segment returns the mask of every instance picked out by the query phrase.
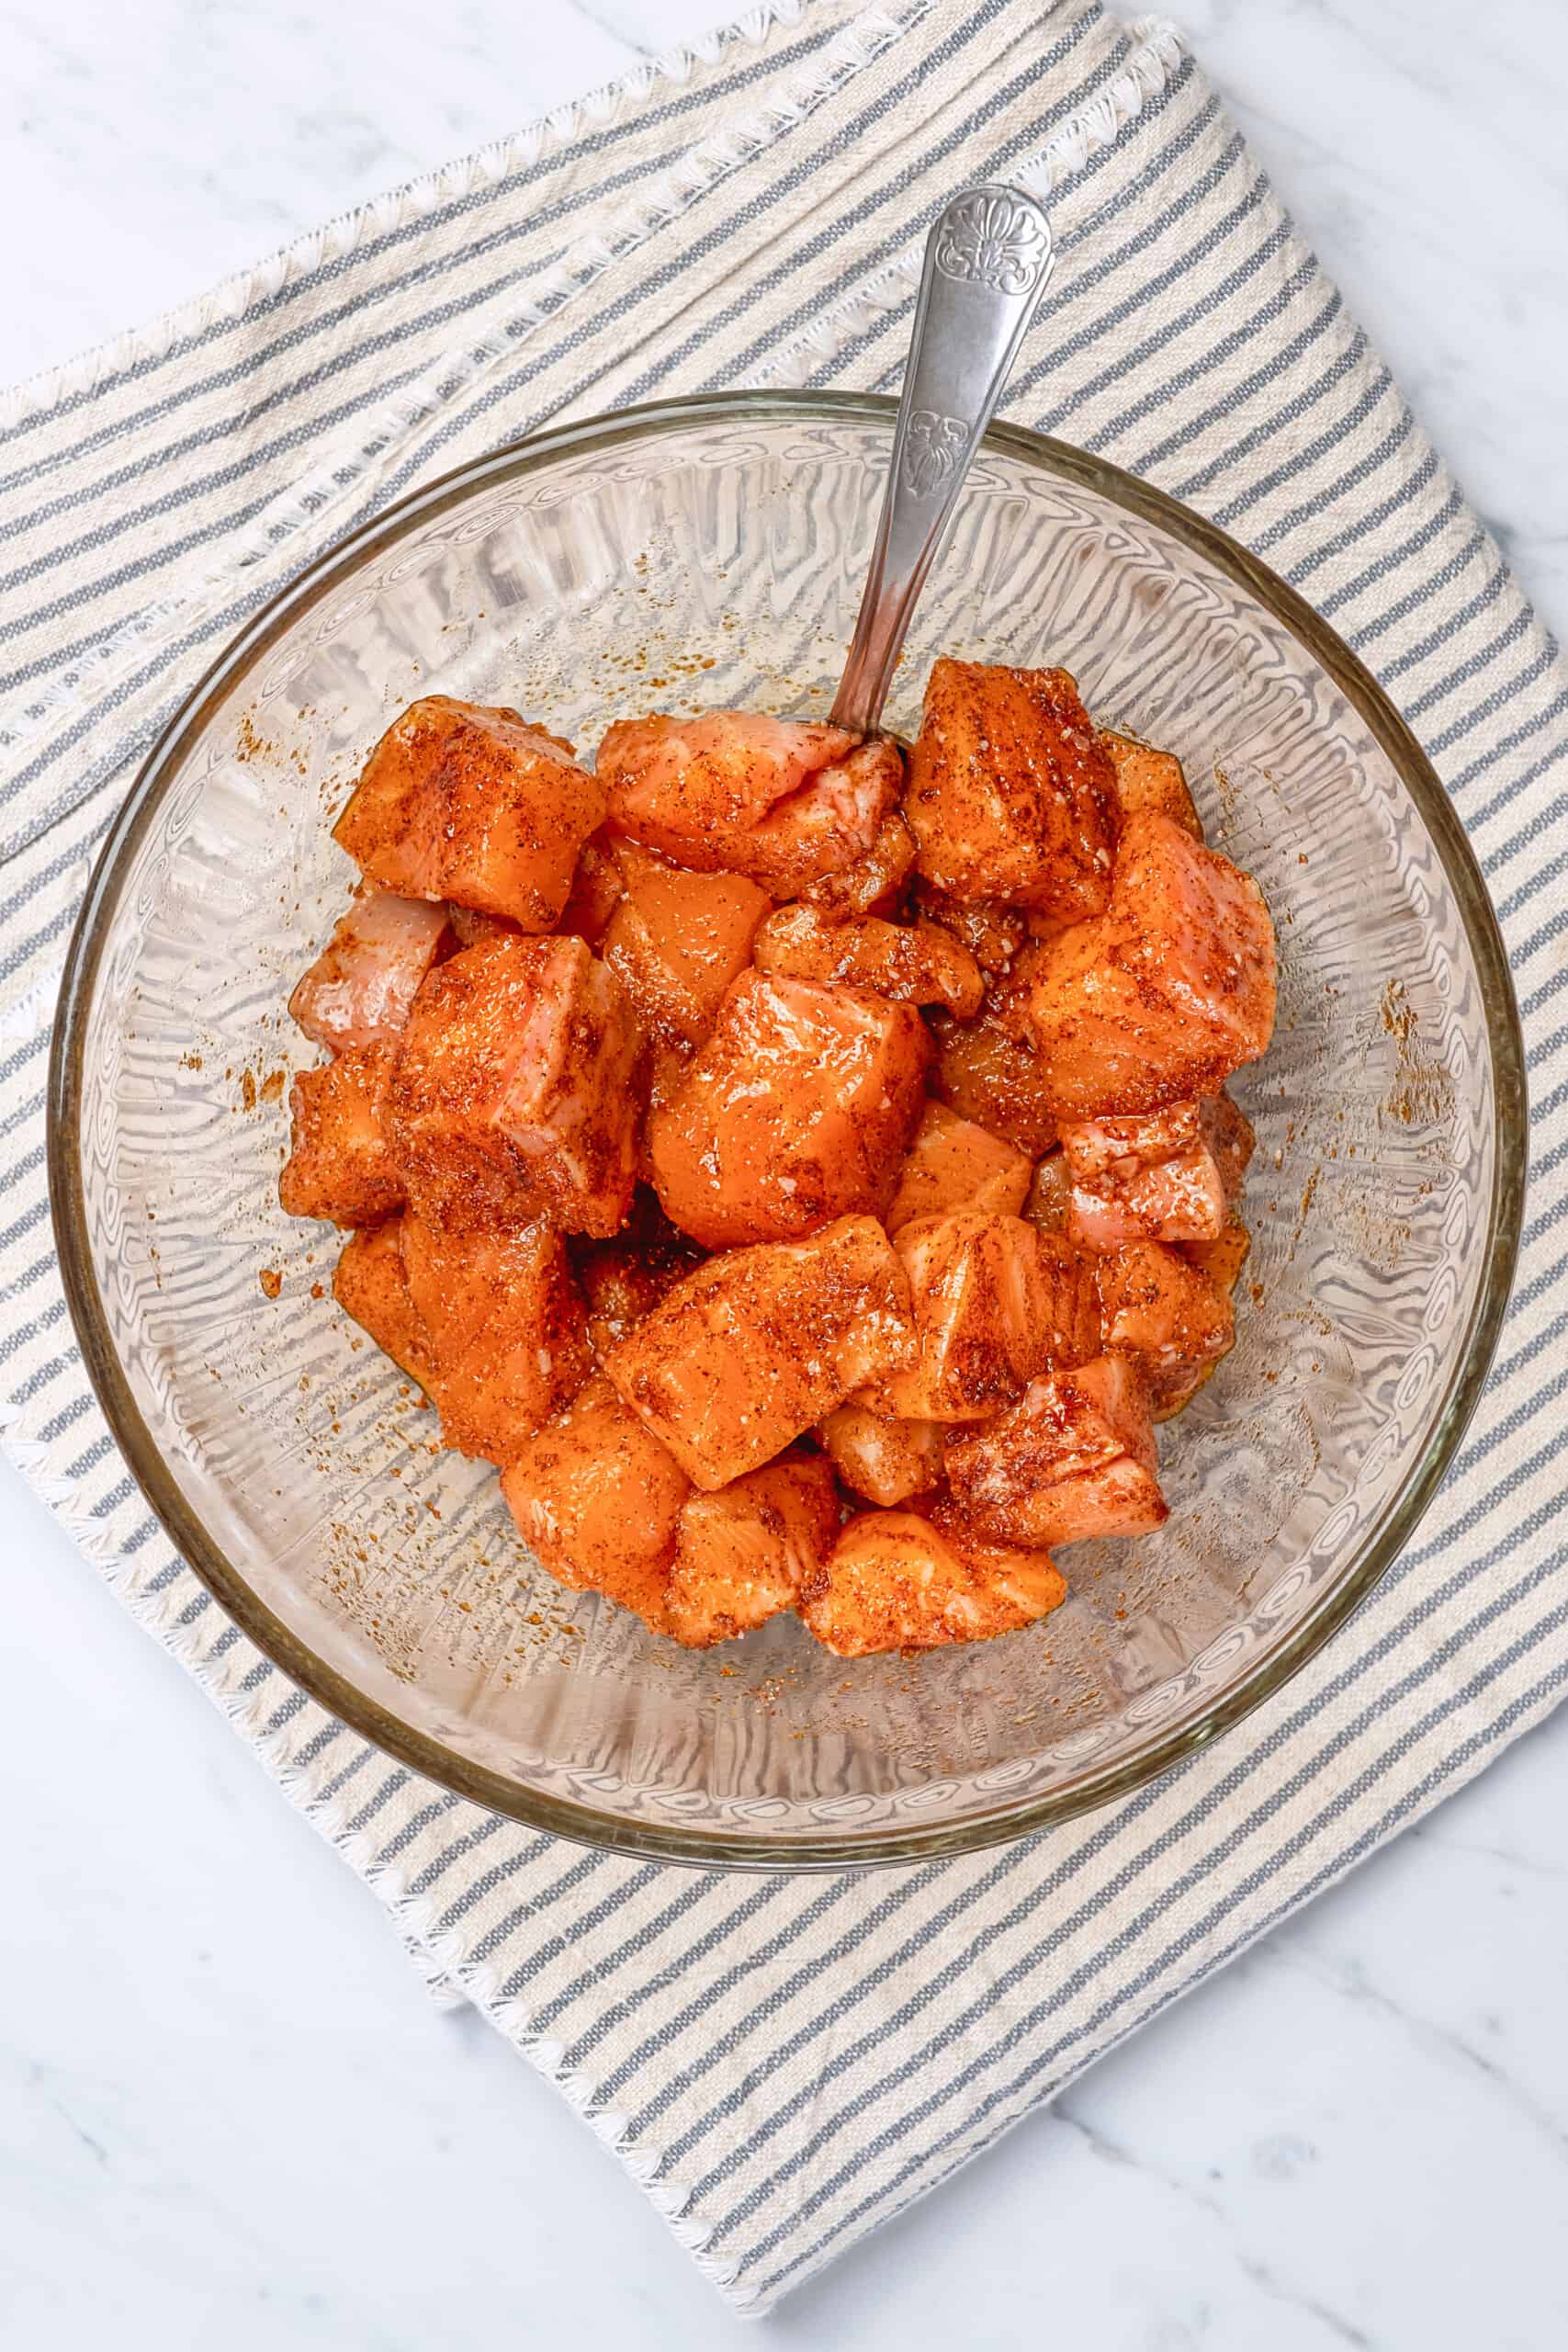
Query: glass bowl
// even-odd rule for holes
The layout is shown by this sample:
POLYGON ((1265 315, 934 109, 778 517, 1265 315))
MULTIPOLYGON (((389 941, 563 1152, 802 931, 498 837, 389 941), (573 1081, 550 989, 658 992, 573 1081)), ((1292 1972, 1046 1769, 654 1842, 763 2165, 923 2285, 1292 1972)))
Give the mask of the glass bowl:
POLYGON ((104 851, 71 950, 51 1077, 51 1170, 61 1257, 84 1353, 119 1445, 175 1544, 248 1635, 313 1696, 396 1758, 465 1795, 545 1830, 671 1860, 789 1868, 906 1860, 1008 1838, 1132 1791, 1276 1691, 1371 1588, 1431 1496, 1479 1392, 1507 1293, 1519 1221, 1524 1125, 1521 1046, 1505 960, 1480 877, 1440 786, 1372 679, 1294 594, 1208 525, 1133 478, 1066 447, 1005 426, 989 434, 912 628, 887 721, 908 733, 935 654, 1070 667, 1097 718, 1179 753, 1213 842, 1262 882, 1282 950, 1280 1024, 1270 1056, 1236 1086, 1259 1137, 1243 1206, 1255 1235, 1233 1353, 1161 1442, 1171 1520, 1153 1539, 1067 1550, 1068 1603, 1028 1632, 919 1657, 836 1660, 790 1618, 709 1653, 683 1654, 605 1601, 563 1592, 518 1546, 490 1469, 434 1451, 431 1417, 330 1301, 335 1234, 284 1218, 276 1200, 290 1068, 312 1057, 283 1008, 353 879, 327 828, 368 747, 402 704, 429 691, 513 706, 587 746, 615 716, 732 704, 820 716, 829 702, 869 555, 894 412, 881 399, 765 394, 667 403, 536 435, 412 495, 315 564, 231 646, 157 744, 104 851))

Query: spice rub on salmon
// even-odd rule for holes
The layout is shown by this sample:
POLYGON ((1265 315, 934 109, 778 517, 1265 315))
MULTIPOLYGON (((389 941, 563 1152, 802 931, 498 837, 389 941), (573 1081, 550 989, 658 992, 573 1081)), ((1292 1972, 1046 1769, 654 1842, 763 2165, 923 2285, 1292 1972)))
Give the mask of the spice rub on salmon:
POLYGON ((346 1227, 333 1296, 429 1399, 446 1445, 496 1464, 521 1543, 550 1577, 639 1618, 649 1637, 706 1649, 788 1619, 846 1661, 1021 1634, 1063 1600, 1059 1546, 1149 1535, 1167 1517, 1156 1434, 1222 1366, 1236 1334, 1251 1127, 1226 1081, 1267 1048, 1274 1019, 1274 934, 1257 885, 1207 845, 1179 760, 1128 733, 1098 731, 1067 672, 938 661, 915 747, 757 712, 652 713, 612 724, 592 763, 516 713, 426 696, 387 729, 335 831, 363 877, 342 920, 289 1000, 297 1025, 328 1058, 296 1076, 282 1205, 346 1227))

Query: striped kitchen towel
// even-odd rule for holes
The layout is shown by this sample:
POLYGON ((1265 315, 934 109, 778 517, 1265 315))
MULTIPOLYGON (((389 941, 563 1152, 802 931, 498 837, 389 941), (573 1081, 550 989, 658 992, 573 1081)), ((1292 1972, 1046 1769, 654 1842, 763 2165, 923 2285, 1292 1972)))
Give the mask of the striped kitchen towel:
POLYGON ((1568 1490, 1559 1432, 1568 1306, 1568 678, 1492 545, 1169 28, 1114 22, 1093 0, 779 0, 736 28, 324 229, 204 300, 0 402, 4 968, 0 1036, 6 1441, 117 1589, 197 1674, 290 1792, 373 1884, 434 1977, 480 2006, 619 2154, 713 2282, 755 2312, 956 2168, 1104 2051, 1439 1799, 1554 1704, 1568 1679, 1568 1490), (42 1101, 51 997, 91 855, 152 736, 231 633, 315 552, 412 484, 564 412, 739 384, 897 384, 923 223, 955 185, 1006 176, 1047 198, 1062 254, 1053 300, 1011 386, 1010 413, 1101 452, 1202 509, 1288 575, 1366 655, 1436 760, 1493 881, 1522 998, 1535 1080, 1534 1177, 1519 1283, 1490 1389, 1438 1508, 1374 1597, 1290 1686, 1226 1738, 1118 1808, 977 1858, 869 1876, 723 1878, 581 1851, 523 1831, 395 1769, 290 1688, 241 1637, 161 1537, 116 1454, 72 1344, 44 1202, 42 1101))

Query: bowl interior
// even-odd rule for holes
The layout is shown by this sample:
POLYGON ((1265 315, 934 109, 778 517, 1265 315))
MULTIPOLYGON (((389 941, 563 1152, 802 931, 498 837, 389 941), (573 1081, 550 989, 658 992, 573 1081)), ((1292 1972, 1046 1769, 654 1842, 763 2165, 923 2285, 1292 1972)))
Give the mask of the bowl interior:
POLYGON ((71 1014, 81 1188, 65 1223, 96 1370, 122 1442, 195 1563, 276 1656, 337 1710, 447 1782, 545 1825, 680 1855, 792 1862, 894 1856, 976 1841, 1133 1784, 1277 1680, 1377 1570, 1470 1400, 1482 1330, 1500 1287, 1495 1044, 1509 1017, 1461 861, 1438 841, 1367 715, 1272 596, 1156 500, 1126 503, 1113 476, 1014 434, 987 444, 911 631, 888 721, 909 732, 936 653, 1072 668, 1096 718, 1179 752, 1214 843, 1259 877, 1281 946, 1280 1019, 1271 1055, 1235 1089, 1259 1134, 1243 1208, 1254 1233, 1235 1351, 1161 1444, 1171 1521, 1140 1544, 1072 1547, 1067 1605, 1028 1633, 920 1659, 833 1660, 791 1619, 710 1654, 683 1655, 605 1602, 562 1592, 518 1547, 490 1471, 434 1451, 431 1417, 330 1303, 334 1233, 286 1220, 276 1201, 291 1067, 311 1057, 284 1012, 288 986, 329 930, 353 878, 326 830, 370 743, 403 703, 431 690, 514 706, 589 748, 610 719, 650 708, 742 704, 820 715, 829 701, 868 556, 889 431, 878 404, 720 403, 577 434, 471 469, 308 578, 171 732, 96 888, 71 1014))

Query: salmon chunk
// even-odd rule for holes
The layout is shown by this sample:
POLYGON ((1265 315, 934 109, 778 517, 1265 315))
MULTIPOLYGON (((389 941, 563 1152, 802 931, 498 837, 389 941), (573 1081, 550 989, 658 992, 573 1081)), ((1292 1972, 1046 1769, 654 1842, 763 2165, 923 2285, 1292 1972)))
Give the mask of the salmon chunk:
POLYGON ((835 726, 721 709, 689 718, 658 715, 612 724, 599 749, 596 772, 607 794, 610 828, 694 868, 724 845, 724 839, 756 825, 775 804, 800 790, 818 772, 843 759, 855 744, 855 736, 835 726))
POLYGON ((402 1255, 400 1219, 391 1219, 378 1227, 353 1233, 340 1253, 333 1282, 333 1295, 339 1306, 426 1395, 434 1398, 437 1375, 430 1336, 411 1297, 402 1255))
POLYGON ((975 959, 960 943, 934 924, 903 924, 871 916, 835 920, 809 903, 795 902, 773 912, 756 933, 752 955, 759 969, 785 977, 848 984, 874 990, 892 1001, 917 1004, 941 1004, 965 1018, 977 1011, 984 992, 984 978, 975 959))
POLYGON ((501 1234, 456 1233, 429 1226, 409 1214, 399 1228, 409 1295, 430 1342, 436 1370, 435 1401, 446 1443, 468 1455, 503 1463, 581 1388, 592 1368, 583 1313, 560 1236, 543 1224, 501 1234))
POLYGON ((1065 1599, 1066 1586, 1045 1550, 1015 1548, 975 1533, 959 1517, 940 1509, 929 1518, 912 1511, 874 1510, 850 1520, 819 1575, 806 1585, 798 1613, 818 1641, 838 1656, 850 1657, 985 1639, 1021 1628, 1049 1613, 1065 1599))
POLYGON ((1042 1231, 1063 1237, 1066 1236, 1072 1196, 1065 1153, 1058 1148, 1043 1156, 1036 1167, 1021 1213, 1042 1231))
POLYGON ((725 864, 755 878, 777 900, 786 900, 874 854, 886 820, 895 811, 904 787, 904 764, 898 747, 887 739, 874 739, 857 746, 842 759, 823 769, 796 792, 774 804, 764 818, 727 844, 725 864))
POLYGON ((580 940, 506 936, 465 950, 431 972, 415 1000, 388 1092, 392 1147, 414 1208, 426 1222, 459 1230, 525 1225, 544 1217, 566 1230, 609 1236, 618 1229, 630 1205, 634 1185, 638 1104, 635 1081, 642 1049, 637 1026, 620 984, 580 940))
POLYGON ((714 1258, 685 1278, 607 1355, 604 1372, 623 1397, 704 1491, 712 1491, 759 1468, 859 1389, 906 1362, 912 1346, 908 1282, 901 1262, 874 1218, 850 1216, 801 1243, 755 1246, 714 1258))
POLYGON ((1252 1124, 1229 1094, 1225 1090, 1204 1099, 1199 1107, 1202 1140, 1214 1159, 1227 1203, 1234 1203, 1239 1194, 1255 1149, 1256 1138, 1252 1124))
POLYGON ((989 980, 1004 978, 1030 936, 1028 915, 1021 910, 981 899, 964 905, 923 880, 917 880, 909 898, 916 915, 945 930, 969 950, 989 980))
POLYGON ((880 1506, 890 1507, 935 1488, 941 1480, 942 1430, 934 1422, 893 1419, 853 1398, 825 1418, 817 1435, 840 1477, 856 1493, 880 1506))
POLYGON ((915 841, 901 815, 895 809, 883 817, 870 846, 848 863, 800 886, 800 898, 835 917, 892 911, 915 865, 915 841))
POLYGON ((1051 1074, 1024 1019, 1028 1002, 1027 981, 1022 975, 992 987, 977 1017, 963 1024, 942 1013, 931 1015, 931 1026, 937 1044, 931 1090, 952 1111, 1000 1136, 1032 1159, 1049 1150, 1056 1140, 1057 1124, 1051 1074))
POLYGON ((289 1000, 289 1013, 299 1027, 314 1042, 333 1052, 389 1043, 400 1035, 415 993, 436 955, 446 929, 446 908, 378 890, 362 888, 335 927, 327 946, 297 984, 289 1000))
POLYGON ((973 1434, 950 1440, 944 1459, 954 1502, 977 1531, 1009 1544, 1034 1546, 1063 1544, 1084 1538, 1142 1534, 1160 1525, 1168 1513, 1156 1479, 1157 1464, 1148 1405, 1138 1374, 1127 1359, 1107 1354, 1081 1366, 1032 1381, 1014 1408, 973 1434))
POLYGON ((702 1648, 749 1632, 793 1607, 806 1580, 818 1573, 838 1535, 840 1515, 832 1468, 821 1456, 786 1456, 712 1493, 690 1495, 678 1516, 675 1554, 666 1595, 666 1628, 683 1645, 702 1648))
POLYGON ((1227 1295, 1233 1293, 1251 1250, 1251 1238, 1247 1226, 1234 1215, 1221 1234, 1212 1241, 1181 1243, 1179 1253, 1190 1263, 1200 1270, 1227 1295))
POLYGON ((602 1360, 667 1294, 671 1287, 701 1261, 701 1252, 665 1218, 655 1194, 639 1185, 626 1227, 613 1238, 578 1245, 575 1261, 578 1283, 587 1309, 587 1337, 595 1355, 602 1360))
POLYGON ((647 1029, 681 1046, 696 1046, 709 1035, 725 993, 751 962, 753 938, 773 903, 760 886, 739 874, 698 875, 685 872, 629 841, 618 845, 616 856, 624 890, 603 939, 603 960, 620 980, 647 1029))
POLYGON ((1119 854, 1111 903, 1103 919, 1075 926, 1041 948, 1032 966, 1028 1009, 1030 1025, 1043 1055, 1058 1114, 1077 1120, 1139 1114, 1217 1091, 1234 1069, 1266 1050, 1275 1011, 1275 951, 1270 920, 1257 885, 1224 858, 1195 842, 1167 816, 1145 811, 1127 820, 1119 854))
POLYGON ((959 901, 995 900, 1040 910, 1066 922, 1100 914, 1107 903, 1120 816, 1113 767, 1066 671, 1007 668, 941 658, 932 666, 911 769, 905 812, 917 842, 919 872, 959 901))
POLYGON ((918 1012, 864 990, 783 978, 752 970, 737 981, 724 1001, 712 1035, 692 1060, 683 1081, 649 1120, 648 1148, 652 1179, 668 1216, 705 1247, 720 1250, 808 1233, 837 1216, 886 1206, 921 1104, 929 1042, 918 1012))
POLYGON ((1028 1156, 1004 1139, 938 1102, 927 1101, 883 1221, 890 1237, 916 1219, 943 1216, 962 1208, 1010 1216, 1021 1211, 1032 1172, 1028 1156))
POLYGON ((527 932, 545 933, 554 926, 570 894, 581 850, 606 813, 604 788, 574 760, 570 743, 532 727, 513 710, 468 705, 438 695, 412 704, 378 742, 333 835, 371 880, 386 890, 429 899, 450 899, 482 912, 510 917, 527 932))
POLYGON ((1061 1123, 1061 1142, 1072 1187, 1067 1232, 1084 1248, 1104 1252, 1143 1238, 1167 1242, 1216 1238, 1228 1215, 1225 1189, 1219 1165, 1204 1139, 1200 1104, 1186 1102, 1141 1116, 1061 1123))
POLYGON ((568 1407, 525 1443, 502 1473, 502 1492, 523 1540, 554 1576, 569 1589, 599 1590, 640 1615, 654 1630, 665 1631, 665 1598, 676 1547, 678 1521, 691 1486, 671 1456, 602 1377, 590 1380, 568 1407))
POLYGON ((1153 749, 1126 736, 1109 731, 1101 733, 1100 741, 1113 766, 1119 797, 1124 818, 1139 811, 1156 810, 1170 818, 1196 841, 1203 841, 1203 829, 1186 781, 1181 763, 1173 754, 1153 749))
POLYGON ((291 1154, 279 1177, 279 1197, 286 1215, 325 1219, 344 1227, 367 1227, 381 1222, 403 1206, 404 1184, 387 1141, 386 1105, 392 1063, 391 1048, 375 1046, 344 1051, 323 1066, 296 1073, 291 1091, 291 1154))
POLYGON ((1092 1275, 1064 1250, 1061 1264, 1042 1255, 1040 1234, 1021 1217, 964 1210, 902 1227, 895 1243, 908 1276, 916 1337, 915 1362, 878 1384, 864 1401, 895 1418, 955 1423, 987 1419, 1014 1401, 1032 1379, 1071 1356, 1080 1361, 1086 1317, 1091 1332, 1088 1353, 1099 1346, 1092 1275))
POLYGON ((1105 1348, 1132 1359, 1141 1371, 1155 1420, 1164 1420, 1181 1409, 1235 1341, 1235 1317, 1228 1291, 1176 1251, 1155 1241, 1142 1241, 1100 1260, 1096 1272, 1105 1348))

